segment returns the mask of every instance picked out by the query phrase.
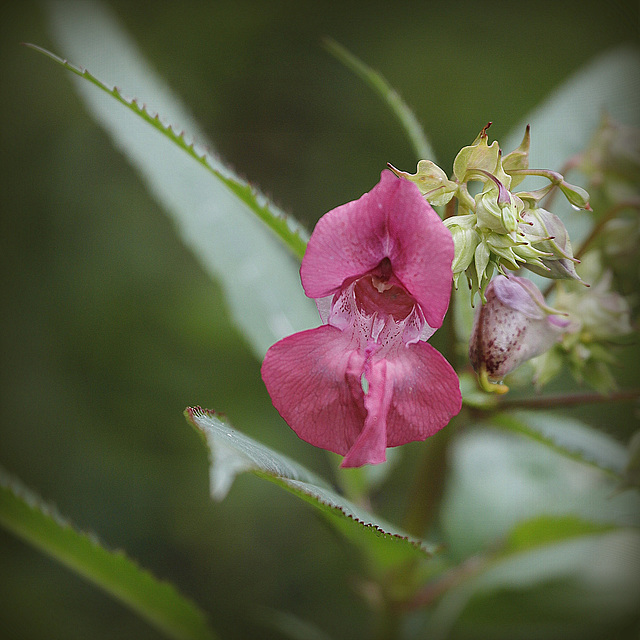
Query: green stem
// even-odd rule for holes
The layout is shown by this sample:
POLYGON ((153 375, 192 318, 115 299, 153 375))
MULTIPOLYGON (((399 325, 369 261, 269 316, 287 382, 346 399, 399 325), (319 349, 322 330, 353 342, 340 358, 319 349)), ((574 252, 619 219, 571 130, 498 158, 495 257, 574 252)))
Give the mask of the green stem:
POLYGON ((382 606, 375 633, 376 640, 397 640, 401 636, 400 632, 401 626, 401 615, 397 608, 390 602, 385 602, 382 606))
MULTIPOLYGON (((464 183, 459 185, 457 195, 457 199, 460 204, 471 211, 475 211, 475 200, 471 196, 468 191, 466 183, 464 183)), ((445 219, 451 216, 445 215, 445 219)))
POLYGON ((427 439, 424 444, 424 451, 412 489, 409 494, 410 498, 405 517, 404 528, 410 535, 421 537, 436 517, 444 491, 445 479, 447 468, 447 452, 452 436, 461 422, 461 416, 459 415, 452 419, 449 425, 433 436, 427 439))
MULTIPOLYGON (((457 340, 455 316, 455 291, 452 284, 451 293, 448 310, 444 320, 446 332, 446 351, 445 356, 452 365, 456 368, 457 352, 457 340)), ((456 206, 455 199, 451 199, 445 206, 444 217, 445 220, 456 215, 456 206)))
POLYGON ((421 590, 417 592, 413 598, 404 604, 405 610, 410 611, 427 608, 431 607, 439 597, 462 582, 468 579, 486 567, 487 563, 487 558, 483 556, 472 556, 466 560, 436 578, 424 586, 421 590))
MULTIPOLYGON (((565 176, 572 170, 578 166, 582 160, 584 154, 581 152, 572 157, 564 164, 559 173, 564 176, 565 176)), ((547 197, 547 201, 544 206, 548 209, 550 209, 553 200, 558 191, 556 188, 550 191, 547 197)))
POLYGON ((543 169, 516 169, 509 171, 510 175, 538 176, 546 178, 554 184, 560 184, 563 180, 563 175, 557 172, 551 170, 543 169))

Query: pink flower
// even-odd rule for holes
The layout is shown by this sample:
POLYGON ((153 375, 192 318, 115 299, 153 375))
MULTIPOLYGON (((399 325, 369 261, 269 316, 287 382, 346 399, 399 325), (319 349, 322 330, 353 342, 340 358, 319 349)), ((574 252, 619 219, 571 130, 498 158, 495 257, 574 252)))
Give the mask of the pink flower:
POLYGON ((454 252, 452 236, 415 185, 384 170, 377 186, 359 199, 335 208, 320 219, 311 237, 301 267, 301 278, 306 294, 316 300, 324 325, 285 338, 267 350, 261 374, 275 407, 300 438, 316 446, 344 455, 343 468, 385 462, 385 448, 425 439, 444 427, 461 408, 459 381, 453 369, 440 353, 425 342, 441 325, 449 303, 452 278, 451 266, 454 252))

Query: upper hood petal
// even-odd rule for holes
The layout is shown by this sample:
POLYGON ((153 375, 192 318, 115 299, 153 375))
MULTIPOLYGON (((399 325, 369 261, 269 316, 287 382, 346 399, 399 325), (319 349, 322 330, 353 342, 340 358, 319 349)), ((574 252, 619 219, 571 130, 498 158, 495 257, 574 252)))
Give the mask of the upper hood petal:
POLYGON ((386 258, 390 259, 393 274, 420 306, 427 322, 434 329, 441 325, 448 306, 451 289, 454 246, 450 232, 430 205, 425 201, 416 185, 385 170, 377 186, 357 200, 342 205, 330 211, 319 220, 309 241, 301 269, 302 284, 308 297, 321 298, 336 293, 347 283, 372 271, 386 258))

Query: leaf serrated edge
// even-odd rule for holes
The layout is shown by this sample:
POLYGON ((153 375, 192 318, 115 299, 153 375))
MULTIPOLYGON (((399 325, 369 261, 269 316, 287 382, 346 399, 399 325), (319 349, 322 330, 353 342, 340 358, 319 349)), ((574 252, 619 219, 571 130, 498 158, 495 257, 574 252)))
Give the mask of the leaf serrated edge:
POLYGON ((121 549, 111 550, 104 546, 95 533, 82 531, 61 515, 55 505, 46 502, 14 476, 0 466, 0 524, 15 535, 58 561, 118 600, 166 635, 177 640, 214 640, 215 636, 209 627, 205 615, 194 602, 182 595, 171 582, 157 578, 151 571, 142 567, 121 549), (126 568, 144 588, 153 590, 157 600, 150 605, 148 601, 149 592, 136 594, 126 582, 128 577, 119 568, 111 567, 110 575, 104 576, 101 563, 106 562, 124 563, 126 568), (14 512, 25 509, 37 520, 39 526, 31 525, 14 512), (66 539, 61 542, 48 537, 46 528, 51 526, 66 539), (82 556, 88 543, 95 566, 90 566, 82 556), (166 606, 167 599, 172 607, 170 612, 166 606))
POLYGON ((422 541, 400 534, 387 531, 375 523, 371 523, 360 519, 353 514, 347 513, 345 509, 336 504, 332 504, 298 486, 291 486, 290 482, 298 482, 300 481, 290 480, 276 475, 258 471, 251 471, 255 475, 266 478, 295 495, 305 494, 305 501, 316 502, 329 509, 338 512, 343 516, 360 526, 369 530, 377 536, 391 540, 397 543, 409 543, 417 550, 423 553, 428 557, 435 555, 442 547, 437 545, 434 549, 429 549, 422 541))
MULTIPOLYGON (((258 468, 252 467, 246 471, 267 480, 302 499, 310 504, 319 504, 325 509, 336 512, 377 536, 385 538, 397 543, 409 543, 414 549, 430 558, 441 550, 442 545, 436 545, 431 549, 422 541, 409 536, 387 531, 375 523, 363 521, 336 504, 332 504, 310 491, 305 490, 301 485, 310 484, 304 481, 290 478, 258 468)), ((225 422, 224 414, 197 406, 185 408, 184 415, 187 420, 197 431, 210 451, 210 447, 204 431, 194 420, 194 416, 213 417, 225 422)), ((330 487, 320 486, 319 488, 329 489, 333 491, 330 487)), ((229 425, 229 429, 237 430, 229 425)))
POLYGON ((300 260, 304 255, 309 234, 295 219, 280 211, 275 212, 270 208, 268 199, 256 187, 235 177, 226 174, 214 165, 214 155, 194 140, 187 141, 185 131, 179 131, 170 123, 165 125, 159 113, 152 113, 140 99, 125 96, 117 86, 110 87, 85 68, 74 64, 39 46, 31 43, 22 43, 27 47, 44 55, 74 74, 96 86, 158 130, 206 169, 221 182, 253 212, 288 248, 300 260))

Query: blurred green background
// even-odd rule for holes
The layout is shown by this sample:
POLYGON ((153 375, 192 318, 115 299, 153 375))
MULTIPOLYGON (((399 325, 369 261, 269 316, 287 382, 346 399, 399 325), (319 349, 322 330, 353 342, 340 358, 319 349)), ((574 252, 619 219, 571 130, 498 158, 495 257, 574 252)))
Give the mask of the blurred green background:
MULTIPOLYGON (((1 8, 2 130, 2 354, 0 462, 85 530, 95 531, 108 547, 123 549, 158 576, 172 580, 208 612, 222 638, 270 637, 261 620, 261 607, 282 608, 314 621, 336 638, 364 637, 368 612, 347 579, 358 570, 358 557, 306 507, 273 486, 248 476, 239 479, 225 503, 213 504, 208 497, 207 453, 181 414, 186 405, 198 404, 226 413, 236 427, 325 474, 329 467, 325 454, 298 440, 277 416, 260 379, 259 364, 231 324, 218 290, 177 238, 172 225, 124 159, 85 112, 72 87, 69 74, 18 43, 26 41, 53 48, 41 4, 26 2, 1 8)), ((598 53, 624 42, 638 42, 638 2, 632 2, 338 3, 242 0, 234 2, 115 2, 109 3, 155 68, 191 110, 227 162, 310 228, 323 212, 372 188, 386 162, 412 171, 417 161, 398 124, 375 95, 320 47, 322 37, 331 36, 386 76, 420 117, 443 167, 449 172, 454 155, 491 119, 491 138, 501 139, 560 82, 598 53)), ((101 592, 0 529, 0 634, 5 638, 156 638, 160 635, 101 592)), ((410 476, 404 466, 395 471, 379 503, 391 519, 402 509, 410 476)), ((603 413, 592 412, 596 426, 609 427, 603 413)), ((420 450, 411 444, 408 461, 420 450)))

